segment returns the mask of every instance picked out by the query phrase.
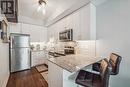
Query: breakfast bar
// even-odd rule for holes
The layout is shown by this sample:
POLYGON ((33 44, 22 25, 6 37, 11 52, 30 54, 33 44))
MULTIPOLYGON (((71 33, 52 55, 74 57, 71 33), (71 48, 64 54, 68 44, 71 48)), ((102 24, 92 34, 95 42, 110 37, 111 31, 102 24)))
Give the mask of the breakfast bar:
POLYGON ((78 54, 74 55, 70 55, 58 57, 56 57, 48 59, 48 73, 49 87, 77 87, 77 84, 75 84, 75 79, 79 71, 80 70, 85 68, 85 67, 90 65, 101 60, 103 58, 97 57, 89 57, 86 55, 81 54, 78 54))

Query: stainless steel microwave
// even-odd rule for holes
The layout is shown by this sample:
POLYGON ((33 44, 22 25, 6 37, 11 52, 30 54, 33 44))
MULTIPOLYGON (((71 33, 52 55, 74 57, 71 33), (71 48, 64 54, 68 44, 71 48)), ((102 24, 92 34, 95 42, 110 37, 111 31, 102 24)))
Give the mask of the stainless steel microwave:
POLYGON ((73 41, 73 30, 72 29, 68 29, 68 30, 63 31, 59 33, 59 40, 62 41, 73 41))

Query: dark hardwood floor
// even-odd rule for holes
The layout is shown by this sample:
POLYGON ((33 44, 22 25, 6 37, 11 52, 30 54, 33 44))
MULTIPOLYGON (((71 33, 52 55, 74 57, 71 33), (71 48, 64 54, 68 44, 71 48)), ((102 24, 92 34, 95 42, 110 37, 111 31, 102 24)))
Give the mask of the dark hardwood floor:
POLYGON ((11 74, 10 76, 6 87, 48 87, 48 84, 47 83, 40 74, 35 68, 30 69, 32 70, 28 70, 24 71, 11 74))

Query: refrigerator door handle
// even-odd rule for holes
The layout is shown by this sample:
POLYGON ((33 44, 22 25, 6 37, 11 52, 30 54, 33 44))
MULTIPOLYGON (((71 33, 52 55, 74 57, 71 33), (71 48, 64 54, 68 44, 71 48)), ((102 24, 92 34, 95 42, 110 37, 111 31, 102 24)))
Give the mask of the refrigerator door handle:
POLYGON ((31 53, 30 49, 28 49, 28 55, 30 55, 29 58, 30 56, 29 61, 30 59, 30 68, 31 66, 31 53))
POLYGON ((15 43, 14 42, 14 38, 12 36, 11 47, 12 48, 14 48, 15 43))

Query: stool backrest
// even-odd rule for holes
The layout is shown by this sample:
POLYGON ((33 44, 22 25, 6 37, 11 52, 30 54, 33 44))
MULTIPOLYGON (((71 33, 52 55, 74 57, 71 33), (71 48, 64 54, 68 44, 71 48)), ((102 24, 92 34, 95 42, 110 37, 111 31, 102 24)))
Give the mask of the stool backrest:
POLYGON ((122 59, 122 57, 117 54, 113 53, 112 52, 110 56, 109 63, 110 63, 112 68, 111 75, 117 75, 119 72, 120 63, 122 59))
POLYGON ((100 69, 101 83, 102 87, 108 87, 109 85, 109 80, 111 69, 111 67, 107 59, 105 59, 101 61, 100 69))

